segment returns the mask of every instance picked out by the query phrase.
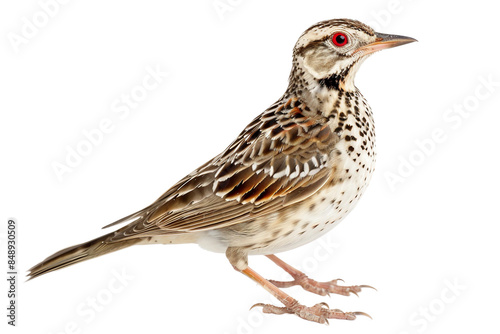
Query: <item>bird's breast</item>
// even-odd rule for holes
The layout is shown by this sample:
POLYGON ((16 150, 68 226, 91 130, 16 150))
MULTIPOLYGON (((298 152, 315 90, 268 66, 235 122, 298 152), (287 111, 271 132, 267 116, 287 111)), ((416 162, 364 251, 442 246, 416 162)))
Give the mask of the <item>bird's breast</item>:
POLYGON ((228 247, 239 247, 246 248, 249 254, 272 254, 292 249, 310 242, 326 233, 339 223, 355 206, 364 192, 371 178, 375 165, 375 133, 373 120, 369 106, 360 94, 345 94, 340 103, 336 103, 328 120, 331 130, 337 134, 339 138, 331 149, 329 157, 331 175, 328 181, 317 191, 308 198, 242 224, 231 226, 229 228, 207 231, 199 241, 200 245, 206 249, 223 252, 228 247))

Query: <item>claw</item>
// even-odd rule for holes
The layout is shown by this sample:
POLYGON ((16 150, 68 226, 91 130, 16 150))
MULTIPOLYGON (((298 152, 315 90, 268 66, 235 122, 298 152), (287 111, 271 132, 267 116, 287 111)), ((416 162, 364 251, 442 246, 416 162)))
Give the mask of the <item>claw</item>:
POLYGON ((251 310, 255 307, 263 307, 267 304, 261 303, 257 303, 255 304, 252 306, 251 306, 249 310, 251 310))
POLYGON ((320 305, 324 306, 328 309, 329 309, 329 305, 325 302, 322 302, 315 305, 320 305))
POLYGON ((355 295, 359 298, 359 296, 357 292, 353 290, 350 290, 349 288, 348 293, 351 293, 355 295))
POLYGON ((365 316, 373 320, 373 318, 368 314, 364 312, 360 312, 359 311, 355 312, 349 312, 352 314, 356 316, 363 315, 361 316, 365 316))
POLYGON ((376 291, 379 291, 377 289, 369 285, 359 285, 360 288, 370 288, 376 291))

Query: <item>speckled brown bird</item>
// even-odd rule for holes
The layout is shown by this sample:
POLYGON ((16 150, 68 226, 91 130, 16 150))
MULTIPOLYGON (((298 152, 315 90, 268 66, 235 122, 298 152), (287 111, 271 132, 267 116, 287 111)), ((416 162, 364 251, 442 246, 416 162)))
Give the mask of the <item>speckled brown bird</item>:
POLYGON ((133 245, 161 243, 165 244, 196 243, 207 250, 225 253, 233 267, 259 283, 282 303, 282 307, 260 304, 264 312, 277 314, 290 313, 311 321, 325 323, 330 319, 354 319, 363 312, 345 312, 328 308, 324 302, 307 308, 279 289, 297 284, 309 291, 322 295, 333 293, 346 295, 359 292, 363 286, 340 286, 336 280, 318 283, 282 261, 273 254, 299 247, 325 234, 341 221, 355 206, 370 181, 376 160, 374 123, 370 107, 354 84, 354 77, 361 63, 374 52, 416 41, 408 37, 377 33, 361 22, 345 19, 335 19, 317 23, 304 32, 295 45, 288 88, 281 98, 253 120, 224 151, 179 181, 151 205, 107 226, 129 223, 117 230, 93 240, 61 250, 30 269, 30 278, 133 245), (291 282, 268 281, 248 266, 248 255, 265 255, 293 277, 291 282))

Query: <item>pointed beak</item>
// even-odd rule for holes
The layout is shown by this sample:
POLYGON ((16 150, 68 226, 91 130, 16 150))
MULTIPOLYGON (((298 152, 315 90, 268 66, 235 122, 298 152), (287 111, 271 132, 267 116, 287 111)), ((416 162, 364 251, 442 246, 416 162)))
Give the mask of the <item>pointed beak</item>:
POLYGON ((415 39, 410 37, 395 35, 391 35, 379 33, 376 33, 376 41, 361 47, 355 50, 353 54, 360 52, 363 56, 366 55, 371 54, 378 51, 391 48, 410 43, 418 41, 415 39))

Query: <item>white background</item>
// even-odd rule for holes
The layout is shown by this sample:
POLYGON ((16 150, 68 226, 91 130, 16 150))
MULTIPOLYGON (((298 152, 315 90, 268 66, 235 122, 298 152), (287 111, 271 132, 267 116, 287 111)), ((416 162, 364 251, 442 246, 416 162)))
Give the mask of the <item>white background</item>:
MULTIPOLYGON (((498 12, 491 1, 447 2, 398 0, 356 1, 259 1, 255 0, 139 1, 70 1, 57 7, 45 23, 42 5, 50 0, 3 2, 0 8, 1 35, 0 88, 1 181, 2 263, 6 263, 5 236, 7 219, 15 216, 19 225, 19 271, 18 328, 6 326, 6 281, 1 285, 2 327, 13 333, 265 333, 288 332, 405 334, 456 332, 498 332, 499 295, 499 142, 498 138, 500 83, 498 35, 498 12), (372 183, 359 205, 338 228, 320 240, 285 254, 281 257, 320 281, 341 277, 349 284, 371 284, 379 291, 365 290, 358 296, 315 296, 296 288, 287 291, 307 305, 323 302, 346 311, 365 311, 373 317, 347 321, 331 321, 329 327, 308 322, 290 315, 272 316, 248 308, 256 302, 275 302, 262 288, 232 269, 224 255, 206 252, 195 245, 134 247, 25 282, 24 271, 59 249, 99 236, 101 227, 150 203, 180 178, 224 149, 248 122, 282 95, 286 87, 293 45, 300 34, 317 21, 340 17, 354 18, 372 24, 378 31, 412 36, 420 42, 376 54, 363 65, 355 82, 374 109, 377 127, 378 165, 372 183), (103 119, 110 119, 114 126, 79 164, 59 180, 52 167, 54 162, 65 163, 68 147, 74 149, 86 139, 83 133, 96 128, 103 119), (113 110, 112 105, 141 86, 148 67, 169 73, 123 120, 113 110), (27 20, 40 26, 19 45, 12 43, 13 36, 22 37, 27 20), (214 4, 227 4, 226 12, 216 11, 214 4), (115 281, 115 273, 122 273, 125 281, 115 281), (438 142, 430 143, 433 133, 439 133, 438 142), (88 303, 96 298, 98 312, 88 303)), ((268 278, 286 278, 282 271, 263 257, 250 257, 251 266, 268 278)))

